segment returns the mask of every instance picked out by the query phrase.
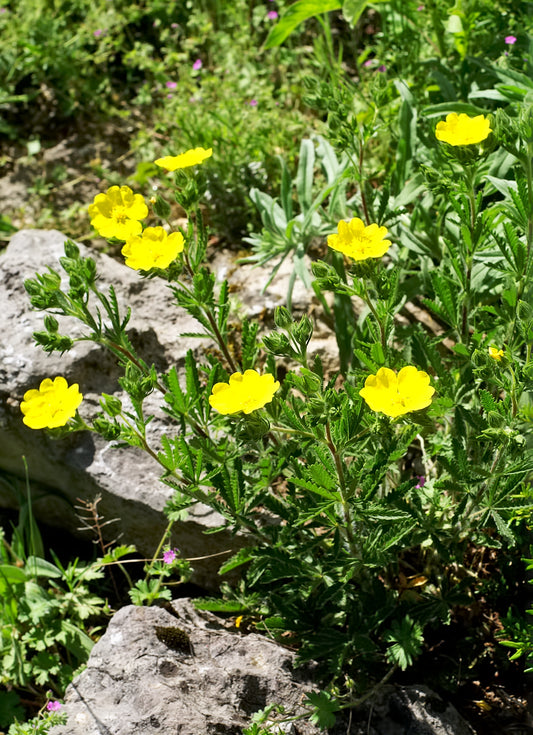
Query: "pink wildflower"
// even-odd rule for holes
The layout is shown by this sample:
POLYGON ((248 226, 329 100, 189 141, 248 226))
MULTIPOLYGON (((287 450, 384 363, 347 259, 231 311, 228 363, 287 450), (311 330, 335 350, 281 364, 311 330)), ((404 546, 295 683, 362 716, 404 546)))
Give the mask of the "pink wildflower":
POLYGON ((59 711, 61 709, 62 705, 59 701, 55 700, 51 701, 49 701, 46 706, 46 709, 51 712, 59 711))
POLYGON ((418 482, 415 486, 415 489, 420 489, 424 487, 426 481, 425 476, 419 476, 417 475, 418 482))
POLYGON ((274 20, 278 18, 278 14, 276 11, 272 10, 267 13, 267 18, 271 20, 274 20))
POLYGON ((169 89, 174 89, 177 87, 177 83, 174 81, 167 81, 165 86, 169 89))
POLYGON ((380 65, 377 70, 377 71, 382 73, 386 72, 387 68, 385 65, 380 65))
POLYGON ((169 549, 163 553, 163 560, 165 564, 171 564, 176 558, 176 550, 172 549, 169 549))
POLYGON ((202 68, 203 64, 201 60, 201 59, 198 58, 193 64, 192 66, 193 70, 197 71, 198 70, 202 68))
POLYGON ((101 29, 97 29, 93 32, 93 36, 97 38, 101 36, 104 32, 105 31, 101 29))
POLYGON ((510 45, 514 45, 516 43, 517 39, 515 36, 509 35, 510 36, 506 36, 504 40, 506 44, 510 45))
POLYGON ((368 67, 372 66, 373 62, 373 60, 371 59, 367 59, 363 64, 364 67, 368 67))
POLYGON ((258 105, 258 103, 256 99, 253 99, 248 102, 248 104, 253 107, 254 107, 258 105))

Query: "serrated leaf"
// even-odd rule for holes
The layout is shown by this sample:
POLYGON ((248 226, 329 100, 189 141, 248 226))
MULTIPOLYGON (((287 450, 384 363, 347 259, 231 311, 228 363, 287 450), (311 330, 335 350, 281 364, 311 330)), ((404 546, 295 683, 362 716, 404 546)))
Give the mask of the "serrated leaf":
POLYGON ((253 553, 249 548, 241 549, 219 568, 218 573, 222 575, 242 565, 247 563, 253 559, 253 553))

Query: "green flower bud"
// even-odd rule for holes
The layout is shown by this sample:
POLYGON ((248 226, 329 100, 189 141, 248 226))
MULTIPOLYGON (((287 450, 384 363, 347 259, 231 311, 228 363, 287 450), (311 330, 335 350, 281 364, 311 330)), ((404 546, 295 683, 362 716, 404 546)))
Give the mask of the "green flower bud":
POLYGON ((263 338, 263 344, 266 350, 275 355, 279 355, 283 356, 288 355, 292 355, 293 351, 288 338, 285 334, 278 332, 272 332, 271 334, 267 335, 263 338))
POLYGON ((268 433, 270 429, 269 421, 263 416, 262 416, 257 413, 253 413, 243 416, 236 429, 236 438, 243 440, 256 440, 260 439, 268 433))
POLYGON ((280 329, 288 329, 293 323, 293 319, 291 314, 286 307, 282 306, 276 306, 274 314, 274 321, 276 326, 280 329))
POLYGON ((122 410, 122 403, 120 399, 114 396, 103 393, 100 400, 100 404, 104 412, 110 417, 114 417, 120 414, 122 410))
POLYGON ((64 244, 64 249, 66 257, 70 259, 76 260, 79 258, 80 252, 78 247, 72 240, 67 240, 64 244))
POLYGON ((171 207, 159 194, 155 197, 155 201, 152 201, 153 210, 157 216, 165 220, 169 218, 171 211, 171 207))
POLYGON ((96 417, 93 422, 93 429, 106 440, 111 441, 118 439, 121 434, 121 429, 119 425, 115 423, 113 423, 102 417, 96 417))
POLYGON ((303 348, 307 347, 313 333, 313 325, 311 321, 307 315, 304 315, 298 324, 293 327, 293 335, 298 344, 303 348))
POLYGON ((49 332, 54 333, 58 332, 59 325, 57 319, 51 315, 46 314, 44 318, 44 323, 45 329, 49 332))

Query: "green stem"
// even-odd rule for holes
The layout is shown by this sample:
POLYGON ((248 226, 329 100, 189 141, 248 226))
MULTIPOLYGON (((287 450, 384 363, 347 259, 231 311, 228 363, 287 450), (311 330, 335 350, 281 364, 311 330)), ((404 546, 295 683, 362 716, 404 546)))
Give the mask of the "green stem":
POLYGON ((475 240, 476 212, 475 170, 474 168, 468 171, 469 183, 469 189, 468 196, 470 208, 470 220, 469 224, 471 235, 471 251, 467 253, 465 261, 466 270, 464 294, 462 309, 461 328, 461 336, 465 345, 469 344, 470 333, 470 329, 468 317, 471 295, 471 286, 473 259, 477 244, 475 240))
POLYGON ((432 21, 434 31, 437 39, 438 47, 441 59, 445 59, 447 55, 442 25, 439 18, 437 6, 434 0, 427 0, 427 4, 432 21))
POLYGON ((384 355, 388 354, 387 353, 387 341, 385 328, 380 319, 378 315, 377 311, 369 294, 366 283, 363 280, 363 287, 364 291, 362 297, 365 303, 368 307, 373 315, 379 329, 380 335, 380 339, 384 355))
MULTIPOLYGON (((230 369, 233 373, 240 371, 238 366, 229 352, 225 341, 219 329, 211 309, 202 304, 198 304, 206 316, 210 324, 212 330, 213 336, 218 344, 227 362, 230 369)), ((184 262, 190 277, 193 278, 194 274, 187 253, 184 253, 184 262)))
POLYGON ((355 537, 349 502, 349 496, 346 484, 342 462, 342 460, 333 441, 329 421, 326 424, 326 435, 328 447, 334 459, 339 481, 339 488, 344 519, 344 526, 349 547, 351 553, 354 557, 358 557, 358 548, 355 537))
POLYGON ((371 223, 364 187, 363 167, 364 163, 364 137, 361 133, 359 148, 359 178, 360 182, 361 200, 366 224, 368 227, 371 223))
POLYGON ((528 195, 528 220, 527 243, 527 259, 528 267, 525 273, 529 274, 529 269, 533 239, 533 142, 528 141, 526 156, 526 165, 525 163, 527 181, 528 195))
POLYGON ((270 427, 270 431, 277 431, 281 433, 290 434, 296 434, 303 437, 307 437, 312 439, 317 440, 317 437, 313 434, 309 432, 305 432, 298 429, 292 429, 280 426, 272 425, 270 427))
MULTIPOLYGON (((135 357, 129 350, 108 339, 104 339, 99 342, 113 351, 117 352, 125 357, 135 365, 144 375, 148 374, 146 369, 135 357)), ((200 436, 204 438, 208 437, 207 432, 196 422, 192 419, 188 413, 181 413, 186 423, 200 436)), ((154 386, 164 395, 168 392, 165 386, 159 381, 155 381, 154 386)))
POLYGON ((240 371, 239 366, 235 363, 219 330, 215 319, 211 311, 204 307, 203 310, 208 319, 217 342, 230 368, 233 373, 240 371))

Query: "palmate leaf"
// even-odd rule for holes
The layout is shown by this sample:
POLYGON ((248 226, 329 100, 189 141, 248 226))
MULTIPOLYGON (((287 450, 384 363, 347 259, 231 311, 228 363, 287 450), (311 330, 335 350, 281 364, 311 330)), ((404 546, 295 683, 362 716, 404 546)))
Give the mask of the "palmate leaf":
POLYGON ((389 632, 385 634, 385 640, 392 643, 387 652, 387 657, 390 662, 397 665, 403 670, 407 669, 413 662, 414 658, 419 654, 422 648, 423 638, 423 631, 421 626, 407 615, 400 622, 395 620, 389 632))
POLYGON ((316 725, 321 729, 330 728, 334 726, 336 721, 335 712, 339 711, 340 705, 333 695, 325 691, 319 692, 307 692, 304 704, 311 706, 313 711, 309 718, 310 722, 316 725))

